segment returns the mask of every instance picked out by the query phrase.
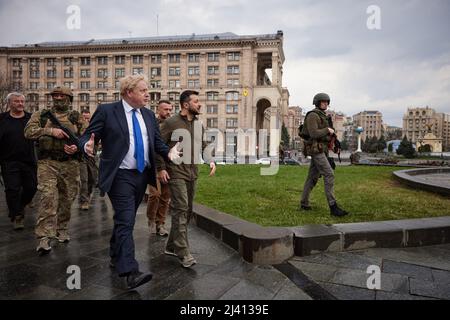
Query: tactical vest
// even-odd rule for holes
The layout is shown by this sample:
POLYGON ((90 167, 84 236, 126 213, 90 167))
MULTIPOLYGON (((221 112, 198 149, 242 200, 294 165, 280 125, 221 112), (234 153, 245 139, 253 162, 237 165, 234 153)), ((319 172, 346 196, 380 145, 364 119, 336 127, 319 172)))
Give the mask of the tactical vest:
POLYGON ((326 128, 328 127, 328 120, 326 115, 322 112, 316 109, 315 109, 308 112, 305 117, 304 123, 300 125, 299 130, 299 135, 303 140, 304 147, 303 148, 303 152, 305 156, 311 156, 311 155, 324 152, 328 155, 328 150, 327 146, 329 139, 328 135, 320 139, 313 139, 310 137, 308 129, 306 123, 307 116, 311 113, 315 113, 319 116, 320 120, 319 129, 326 128))
POLYGON ((299 126, 299 128, 298 133, 301 138, 305 140, 310 140, 310 136, 306 124, 306 119, 310 113, 316 113, 319 117, 321 121, 319 127, 322 128, 328 127, 328 121, 326 117, 323 113, 316 109, 309 111, 306 115, 304 121, 304 123, 299 126))
MULTIPOLYGON (((64 152, 64 145, 69 143, 68 139, 58 139, 52 136, 43 135, 38 140, 38 159, 50 159, 59 161, 80 160, 80 154, 69 155, 64 152)), ((64 126, 74 133, 77 137, 81 129, 82 125, 79 121, 80 114, 76 110, 66 112, 62 113, 52 112, 61 123, 64 126)), ((45 128, 55 128, 55 126, 49 119, 46 113, 41 112, 40 119, 40 127, 45 128)))

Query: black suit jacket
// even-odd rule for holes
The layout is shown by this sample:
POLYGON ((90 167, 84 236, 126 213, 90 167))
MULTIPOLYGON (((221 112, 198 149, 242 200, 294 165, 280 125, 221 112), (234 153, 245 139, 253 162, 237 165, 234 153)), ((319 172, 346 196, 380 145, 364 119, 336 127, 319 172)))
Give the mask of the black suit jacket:
MULTIPOLYGON (((80 139, 80 144, 79 148, 84 152, 84 145, 89 140, 92 133, 94 133, 96 143, 101 139, 102 150, 99 167, 99 187, 102 192, 109 192, 117 172, 129 149, 130 142, 128 126, 122 101, 113 103, 99 105, 93 115, 88 128, 80 139)), ((149 146, 148 150, 149 154, 150 168, 148 176, 148 182, 156 187, 156 175, 155 152, 167 159, 169 148, 163 141, 160 136, 159 126, 153 112, 145 108, 140 108, 148 133, 149 146)))

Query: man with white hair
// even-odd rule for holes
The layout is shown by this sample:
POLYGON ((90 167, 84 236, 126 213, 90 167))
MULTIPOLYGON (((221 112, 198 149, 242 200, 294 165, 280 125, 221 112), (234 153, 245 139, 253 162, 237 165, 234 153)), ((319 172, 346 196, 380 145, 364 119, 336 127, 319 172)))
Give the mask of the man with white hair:
POLYGON ((7 204, 9 211, 9 216, 14 225, 14 230, 19 230, 24 228, 24 207, 31 202, 37 190, 37 166, 33 142, 25 138, 24 133, 24 128, 32 115, 24 110, 25 104, 25 98, 23 94, 16 92, 8 93, 6 100, 9 111, 0 114, 0 158, 1 170, 4 183, 7 204))

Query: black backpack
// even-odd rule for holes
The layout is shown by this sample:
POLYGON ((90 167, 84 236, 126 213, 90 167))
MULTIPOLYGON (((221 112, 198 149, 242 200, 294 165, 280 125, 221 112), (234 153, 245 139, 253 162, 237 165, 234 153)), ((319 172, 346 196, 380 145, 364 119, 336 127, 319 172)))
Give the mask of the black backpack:
POLYGON ((304 122, 300 124, 299 128, 298 129, 298 134, 301 138, 305 140, 309 140, 310 138, 310 137, 307 130, 305 123, 307 116, 312 112, 314 112, 314 110, 308 112, 307 113, 304 119, 304 122))

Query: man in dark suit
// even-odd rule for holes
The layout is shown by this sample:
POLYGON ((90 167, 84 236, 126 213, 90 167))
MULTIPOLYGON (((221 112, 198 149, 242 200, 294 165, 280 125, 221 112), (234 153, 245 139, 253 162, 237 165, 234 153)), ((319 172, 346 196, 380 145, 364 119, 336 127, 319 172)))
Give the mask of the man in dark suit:
POLYGON ((139 286, 151 280, 153 274, 140 272, 135 256, 135 251, 133 235, 136 213, 145 193, 148 183, 156 187, 156 177, 155 152, 168 160, 174 160, 180 157, 176 147, 171 149, 161 140, 158 124, 155 119, 154 113, 145 108, 149 100, 148 86, 145 77, 138 75, 122 78, 120 88, 122 100, 116 103, 99 105, 96 111, 93 115, 89 126, 80 140, 80 148, 85 151, 88 155, 93 156, 95 143, 101 140, 102 150, 99 167, 99 188, 102 193, 107 193, 114 209, 114 228, 110 243, 111 266, 115 267, 120 277, 126 277, 128 289, 139 286))

